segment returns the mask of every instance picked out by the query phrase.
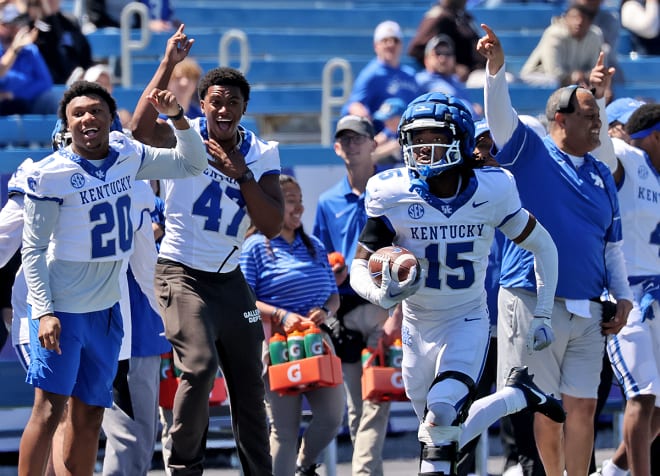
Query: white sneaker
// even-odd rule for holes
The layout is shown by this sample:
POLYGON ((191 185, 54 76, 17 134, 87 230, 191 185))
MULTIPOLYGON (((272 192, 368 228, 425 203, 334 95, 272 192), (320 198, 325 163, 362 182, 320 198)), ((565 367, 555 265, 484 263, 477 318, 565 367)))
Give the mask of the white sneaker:
POLYGON ((511 466, 501 475, 504 476, 523 476, 524 474, 522 468, 520 464, 516 464, 516 465, 511 466))

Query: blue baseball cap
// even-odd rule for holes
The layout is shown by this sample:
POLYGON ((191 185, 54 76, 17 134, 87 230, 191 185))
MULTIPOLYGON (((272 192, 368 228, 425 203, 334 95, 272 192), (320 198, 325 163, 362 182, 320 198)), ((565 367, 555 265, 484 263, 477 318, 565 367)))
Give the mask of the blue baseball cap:
POLYGON ((608 122, 608 124, 612 124, 612 122, 617 121, 625 125, 631 116, 641 105, 645 104, 645 102, 629 97, 623 97, 625 98, 620 98, 613 101, 606 107, 606 111, 608 122))
POLYGON ((396 116, 401 116, 406 109, 406 103, 402 99, 393 97, 394 98, 389 98, 383 102, 379 109, 375 112, 374 116, 373 116, 375 120, 382 121, 388 120, 396 116))
POLYGON ((486 120, 484 119, 483 119, 475 123, 475 133, 474 135, 475 139, 487 132, 490 132, 490 128, 486 120))

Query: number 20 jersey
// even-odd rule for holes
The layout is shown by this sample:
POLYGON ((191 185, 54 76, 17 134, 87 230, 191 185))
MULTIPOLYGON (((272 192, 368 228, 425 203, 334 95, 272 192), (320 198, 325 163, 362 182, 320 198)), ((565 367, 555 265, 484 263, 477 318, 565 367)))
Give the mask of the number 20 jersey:
POLYGON ((489 254, 495 228, 503 224, 516 213, 523 212, 513 176, 504 169, 485 167, 481 169, 475 169, 466 188, 454 198, 445 201, 429 193, 425 186, 415 185, 416 180, 411 180, 406 169, 394 169, 383 172, 371 178, 367 185, 365 205, 368 217, 382 217, 395 233, 393 242, 410 250, 418 259, 424 271, 424 283, 416 293, 406 300, 407 304, 431 310, 444 310, 449 316, 480 307, 486 307, 485 276, 489 254))
MULTIPOLYGON (((185 265, 195 269, 210 272, 229 272, 238 266, 242 244, 250 222, 245 200, 235 179, 228 177, 208 163, 206 170, 198 176, 181 179, 161 181, 161 189, 164 194, 166 225, 165 235, 161 244, 159 256, 185 265)), ((246 165, 251 169, 257 181, 265 174, 280 174, 280 159, 276 142, 262 140, 250 131, 241 127, 240 131, 243 136, 240 150, 245 158, 246 165)), ((205 118, 199 118, 190 121, 192 127, 205 136, 205 118)))
POLYGON ((142 144, 129 139, 121 133, 110 132, 110 152, 100 167, 74 154, 69 147, 57 151, 40 161, 33 164, 26 177, 27 193, 31 198, 38 200, 53 200, 60 203, 59 216, 49 247, 49 253, 56 259, 71 261, 117 261, 127 257, 132 252, 133 236, 132 210, 131 201, 133 184, 141 163, 144 152, 142 144))

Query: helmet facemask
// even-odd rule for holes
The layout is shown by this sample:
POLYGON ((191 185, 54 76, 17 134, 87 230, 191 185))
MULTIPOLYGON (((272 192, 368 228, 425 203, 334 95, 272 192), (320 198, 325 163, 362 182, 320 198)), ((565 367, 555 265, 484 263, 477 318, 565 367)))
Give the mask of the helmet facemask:
POLYGON ((398 129, 399 142, 402 146, 405 164, 412 178, 419 178, 426 180, 445 171, 458 166, 464 162, 464 157, 471 157, 474 149, 474 123, 470 113, 460 100, 442 93, 435 92, 421 95, 410 103, 401 118, 398 129), (430 143, 424 138, 418 137, 422 130, 442 130, 446 136, 444 141, 436 137, 430 143))
POLYGON ((459 165, 463 162, 460 146, 460 140, 457 136, 456 128, 454 124, 450 122, 441 121, 431 118, 425 118, 416 120, 401 127, 400 136, 405 164, 409 171, 421 178, 427 179, 459 165), (415 132, 428 129, 440 129, 446 134, 449 140, 445 142, 423 143, 414 143, 415 132))

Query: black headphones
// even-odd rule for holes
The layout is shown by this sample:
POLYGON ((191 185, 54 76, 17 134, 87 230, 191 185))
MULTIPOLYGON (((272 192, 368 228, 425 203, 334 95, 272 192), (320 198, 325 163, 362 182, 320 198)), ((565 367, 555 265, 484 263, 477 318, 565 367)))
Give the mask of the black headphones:
POLYGON ((558 112, 567 114, 572 113, 576 110, 572 100, 575 95, 577 90, 580 87, 577 85, 571 85, 566 87, 561 93, 559 101, 556 110, 558 112))

